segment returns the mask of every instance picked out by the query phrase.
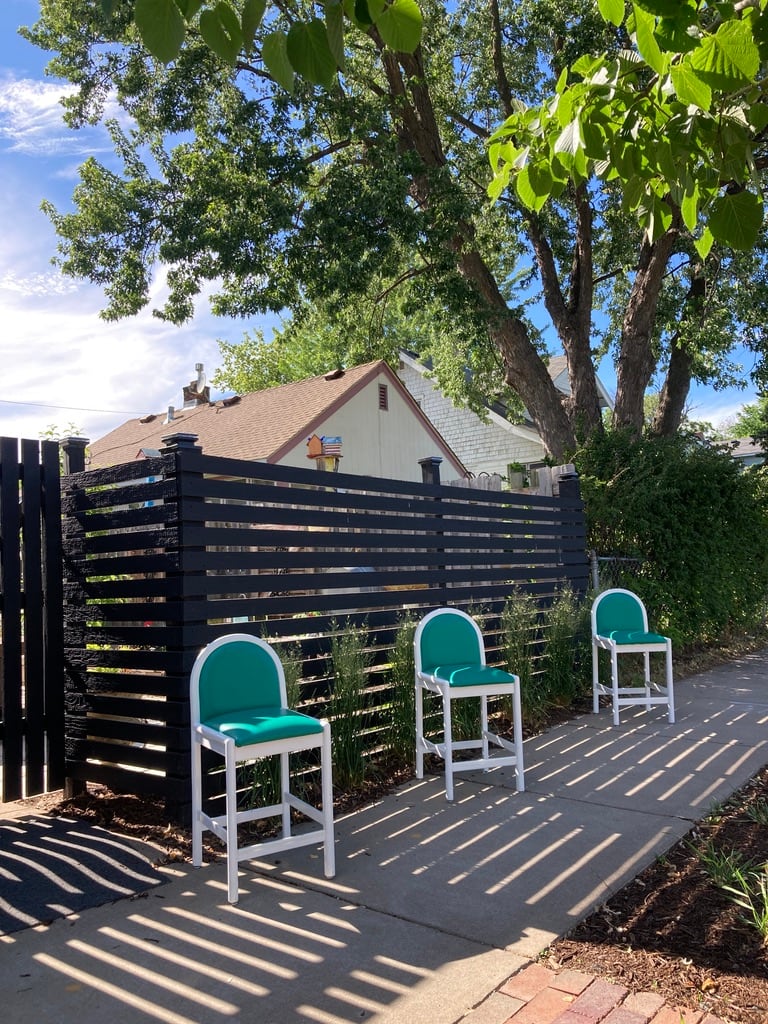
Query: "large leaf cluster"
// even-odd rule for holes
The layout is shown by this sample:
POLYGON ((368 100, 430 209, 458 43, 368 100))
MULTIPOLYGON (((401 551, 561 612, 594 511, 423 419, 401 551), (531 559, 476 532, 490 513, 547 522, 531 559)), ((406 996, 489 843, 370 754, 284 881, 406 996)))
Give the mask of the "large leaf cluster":
POLYGON ((741 250, 754 245, 763 222, 762 188, 759 172, 768 117, 764 61, 768 47, 768 4, 707 3, 702 0, 638 0, 625 6, 623 0, 600 0, 599 7, 606 21, 616 26, 619 46, 599 56, 584 55, 562 71, 553 94, 538 106, 520 106, 493 135, 489 152, 495 176, 489 193, 496 198, 512 184, 524 205, 539 211, 548 199, 561 195, 569 183, 581 183, 593 177, 622 183, 624 209, 635 216, 652 241, 668 230, 678 216, 689 232, 696 232, 699 255, 707 256, 714 239, 741 250))
POLYGON ((638 439, 620 431, 591 440, 576 456, 587 511, 589 543, 599 554, 637 559, 640 567, 630 585, 642 596, 662 630, 680 644, 719 638, 731 631, 763 620, 768 602, 768 474, 762 469, 743 472, 725 450, 705 445, 693 437, 638 439))
MULTIPOLYGON (((345 68, 345 35, 348 27, 363 33, 375 30, 390 49, 412 52, 420 42, 422 19, 416 0, 327 0, 317 5, 322 18, 313 11, 303 13, 296 11, 289 28, 271 22, 280 5, 263 0, 135 0, 133 18, 145 46, 158 60, 167 63, 177 59, 189 34, 199 34, 209 48, 223 60, 233 65, 241 54, 253 52, 258 29, 266 22, 269 27, 263 42, 262 55, 265 65, 274 79, 291 92, 297 76, 313 83, 329 87, 338 71, 345 68)), ((125 5, 119 0, 101 0, 105 16, 112 17, 125 5)))

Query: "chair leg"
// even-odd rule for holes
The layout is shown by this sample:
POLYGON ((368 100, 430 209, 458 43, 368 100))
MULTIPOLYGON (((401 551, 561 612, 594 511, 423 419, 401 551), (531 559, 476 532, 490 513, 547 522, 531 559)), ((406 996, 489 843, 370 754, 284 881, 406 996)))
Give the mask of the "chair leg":
POLYGON ((593 701, 593 713, 596 714, 599 712, 599 695, 598 691, 599 679, 599 670, 598 649, 597 645, 593 640, 592 649, 592 679, 593 701))
POLYGON ((332 878, 335 874, 335 840, 334 833, 332 771, 331 740, 330 726, 325 722, 323 733, 321 752, 321 795, 322 801, 324 840, 324 873, 326 878, 332 878))
POLYGON ((618 655, 615 647, 612 647, 610 652, 611 658, 611 672, 612 694, 613 724, 617 726, 620 724, 619 709, 619 698, 618 689, 619 685, 618 674, 618 655))
POLYGON ((193 734, 191 741, 192 822, 192 862, 194 867, 200 867, 202 863, 202 823, 200 819, 202 808, 202 780, 201 747, 193 734))
POLYGON ((522 722, 520 685, 516 683, 513 695, 513 735, 516 759, 515 768, 516 788, 517 792, 524 792, 525 788, 524 781, 524 768, 522 722))
POLYGON ((482 748, 482 756, 486 761, 490 758, 489 742, 487 737, 488 731, 488 720, 487 697, 482 695, 480 699, 481 707, 481 726, 482 748))
POLYGON ((453 773, 453 751, 452 728, 451 701, 450 695, 444 692, 442 695, 443 701, 443 723, 445 754, 445 781, 446 799, 450 801, 454 800, 453 773))
POLYGON ((236 766, 233 743, 227 747, 225 754, 226 800, 226 834, 228 893, 228 902, 232 904, 237 903, 239 898, 238 873, 238 851, 236 766))
POLYGON ((671 642, 668 642, 666 652, 666 684, 668 704, 668 720, 670 724, 674 724, 675 720, 674 691, 671 642))
POLYGON ((291 836, 291 810, 289 802, 290 790, 290 778, 289 755, 288 753, 279 754, 280 762, 280 779, 282 811, 282 834, 285 839, 291 836))
POLYGON ((416 742, 416 779, 423 779, 424 769, 423 728, 423 688, 418 681, 415 684, 415 712, 416 742))
POLYGON ((650 698, 651 696, 652 688, 650 672, 650 654, 646 651, 644 654, 644 673, 645 693, 647 700, 645 707, 650 713, 651 707, 650 698))

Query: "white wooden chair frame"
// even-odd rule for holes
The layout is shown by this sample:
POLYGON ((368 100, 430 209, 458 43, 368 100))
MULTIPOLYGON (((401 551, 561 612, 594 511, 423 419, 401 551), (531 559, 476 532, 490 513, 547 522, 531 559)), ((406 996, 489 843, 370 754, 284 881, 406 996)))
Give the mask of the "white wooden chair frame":
POLYGON ((230 903, 238 903, 238 863, 292 849, 322 843, 324 848, 324 874, 328 879, 335 875, 331 742, 330 726, 326 720, 318 720, 321 730, 308 735, 238 746, 232 738, 200 721, 199 683, 208 656, 221 646, 234 641, 244 641, 261 646, 271 654, 281 691, 282 707, 287 708, 283 667, 275 651, 264 640, 245 634, 231 634, 213 641, 199 654, 192 671, 190 687, 192 798, 192 864, 198 868, 202 863, 202 837, 204 829, 210 831, 226 844, 228 897, 230 903), (272 755, 280 756, 281 803, 237 811, 237 792, 236 771, 238 764, 272 755), (322 809, 314 807, 290 791, 289 754, 314 748, 320 748, 322 809), (225 768, 225 814, 210 817, 203 809, 202 778, 202 749, 208 749, 223 757, 225 768), (240 847, 238 843, 238 825, 278 815, 282 820, 281 836, 240 847), (297 834, 292 832, 291 809, 300 812, 322 827, 297 834))
POLYGON ((637 642, 618 642, 609 635, 598 632, 597 621, 601 603, 617 595, 623 595, 634 600, 642 616, 643 633, 648 633, 648 618, 644 604, 638 596, 625 588, 613 588, 600 593, 593 603, 591 613, 592 637, 592 657, 593 713, 599 713, 599 696, 610 696, 613 715, 613 725, 620 725, 620 708, 634 706, 643 706, 648 709, 655 705, 667 705, 669 722, 674 724, 675 718, 673 672, 671 639, 663 636, 659 642, 644 639, 637 642), (644 670, 644 686, 620 686, 619 673, 618 659, 621 654, 643 654, 644 670), (665 653, 665 685, 652 682, 650 676, 650 653, 665 653), (609 651, 611 666, 611 681, 608 687, 599 681, 599 650, 609 651))
POLYGON ((473 618, 457 608, 441 608, 433 611, 424 617, 417 626, 414 638, 415 670, 416 771, 417 779, 423 779, 425 753, 431 753, 444 760, 446 800, 454 800, 454 773, 514 765, 517 791, 524 792, 524 769, 520 685, 519 677, 508 672, 510 682, 453 686, 451 681, 425 669, 422 663, 422 635, 436 617, 448 615, 458 616, 472 624, 477 640, 477 667, 486 667, 485 647, 481 631, 473 618), (470 697, 480 697, 481 735, 478 739, 454 741, 452 737, 452 705, 454 701, 470 697), (513 712, 513 742, 489 730, 488 715, 488 697, 511 696, 513 712), (439 694, 442 700, 443 722, 442 741, 435 742, 424 735, 423 695, 425 691, 439 694), (455 751, 481 749, 481 756, 470 760, 454 761, 455 751), (491 756, 491 744, 508 752, 505 756, 491 756))

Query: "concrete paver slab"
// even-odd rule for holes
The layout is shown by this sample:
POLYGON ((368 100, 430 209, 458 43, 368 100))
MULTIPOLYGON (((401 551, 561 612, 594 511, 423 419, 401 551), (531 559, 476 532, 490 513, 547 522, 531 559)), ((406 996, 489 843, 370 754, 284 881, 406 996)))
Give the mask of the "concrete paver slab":
POLYGON ((445 801, 442 777, 429 777, 401 788, 397 794, 337 822, 337 879, 327 883, 318 872, 311 877, 296 872, 287 856, 253 864, 254 869, 322 891, 337 892, 341 897, 402 920, 422 922, 443 933, 532 957, 638 873, 658 854, 669 848, 689 827, 685 821, 617 809, 607 816, 602 806, 585 802, 576 808, 572 801, 530 792, 519 794, 493 784, 464 780, 457 782, 455 802, 445 801))
POLYGON ((242 876, 239 904, 227 905, 223 863, 178 872, 175 879, 144 899, 116 903, 52 925, 19 933, 1 948, 0 981, 5 1019, 43 1024, 101 1024, 105 1022, 185 1024, 237 1020, 274 1024, 314 1021, 336 1024, 372 1019, 407 1024, 419 1019, 448 1024, 469 1010, 525 963, 523 958, 420 925, 389 917, 334 896, 318 894, 276 879, 242 876))

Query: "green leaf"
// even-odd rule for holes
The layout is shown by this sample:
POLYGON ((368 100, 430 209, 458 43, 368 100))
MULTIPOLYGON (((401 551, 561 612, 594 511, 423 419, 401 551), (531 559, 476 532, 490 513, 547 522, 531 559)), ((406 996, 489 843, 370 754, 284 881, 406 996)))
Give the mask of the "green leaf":
POLYGON ((679 100, 686 105, 694 105, 703 110, 709 110, 712 102, 712 93, 709 86, 686 62, 672 67, 671 72, 671 77, 675 92, 679 100))
POLYGON ((106 18, 111 18, 116 6, 117 0, 101 0, 102 12, 106 18))
POLYGON ((172 61, 179 53, 186 34, 186 27, 180 11, 174 0, 136 0, 134 19, 144 44, 151 54, 164 63, 172 61))
POLYGON ((760 197, 751 192, 742 191, 732 195, 725 194, 714 201, 707 225, 715 239, 737 250, 749 250, 755 246, 763 221, 763 204, 760 197))
POLYGON ((531 184, 529 171, 529 167, 527 166, 516 174, 515 181, 515 185, 518 196, 523 204, 528 208, 534 210, 536 204, 537 196, 535 191, 531 184))
POLYGON ((230 64, 234 64, 243 46, 243 39, 239 20, 231 7, 224 2, 220 2, 212 9, 205 9, 200 16, 200 30, 204 40, 217 55, 230 64))
POLYGON ((639 7, 653 15, 661 17, 674 17, 679 18, 683 8, 694 9, 694 5, 688 0, 635 0, 635 6, 639 7))
POLYGON ((714 239, 712 234, 708 227, 706 227, 703 232, 701 237, 695 240, 694 245, 701 259, 705 260, 711 249, 714 239))
POLYGON ((578 118, 574 118, 565 126, 555 142, 554 149, 555 153, 569 154, 573 156, 583 147, 583 140, 580 123, 578 118))
POLYGON ((354 0, 354 15, 359 24, 363 26, 371 26, 373 23, 373 19, 369 11, 367 0, 354 0))
POLYGON ((188 23, 195 16, 202 6, 204 0, 175 0, 184 18, 188 23))
POLYGON ((606 22, 609 22, 618 27, 622 24, 624 17, 624 0, 598 0, 598 5, 601 15, 606 22))
MULTIPOLYGON (((685 53, 694 50, 699 44, 699 39, 697 33, 690 33, 686 24, 676 16, 672 18, 662 18, 655 30, 655 35, 657 42, 662 50, 675 53, 685 53)), ((695 12, 693 12, 689 24, 693 24, 695 20, 695 12)))
POLYGON ((746 112, 750 125, 758 132, 762 131, 768 124, 768 106, 764 103, 756 103, 750 105, 746 112))
POLYGON ((636 209, 646 194, 645 183, 644 179, 637 175, 633 175, 625 184, 623 192, 623 205, 628 211, 632 211, 636 209))
POLYGON ((319 19, 314 18, 306 23, 294 23, 289 30, 287 40, 287 56, 294 70, 301 76, 309 81, 327 88, 332 84, 337 70, 337 63, 331 50, 325 26, 319 19))
POLYGON ((241 21, 243 41, 245 52, 250 53, 253 48, 255 34, 262 20, 266 7, 266 0, 245 0, 243 7, 241 21))
POLYGON ((693 232, 696 227, 698 219, 698 214, 699 194, 698 185, 695 185, 693 189, 685 193, 680 204, 681 213, 685 224, 689 231, 693 232))
POLYGON ((416 50, 421 40, 422 28, 422 16, 416 0, 394 0, 374 21, 385 44, 393 51, 411 53, 416 50))
POLYGON ((283 87, 287 92, 292 92, 294 87, 294 71, 287 52, 287 40, 284 32, 274 31, 265 36, 262 46, 262 57, 269 71, 277 83, 283 87))
POLYGON ((730 90, 754 81, 759 68, 759 53, 747 21, 733 20, 721 24, 714 36, 706 36, 700 46, 686 58, 702 78, 715 89, 730 90))
POLYGON ((344 36, 344 14, 342 4, 337 0, 331 0, 326 6, 325 21, 329 47, 339 69, 343 71, 345 67, 344 36))
POLYGON ((659 74, 663 74, 666 70, 666 60, 659 47, 654 34, 655 24, 654 17, 633 3, 635 18, 635 34, 636 44, 641 55, 648 65, 659 74))

